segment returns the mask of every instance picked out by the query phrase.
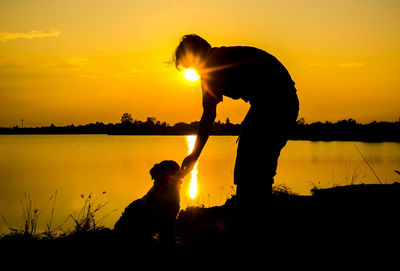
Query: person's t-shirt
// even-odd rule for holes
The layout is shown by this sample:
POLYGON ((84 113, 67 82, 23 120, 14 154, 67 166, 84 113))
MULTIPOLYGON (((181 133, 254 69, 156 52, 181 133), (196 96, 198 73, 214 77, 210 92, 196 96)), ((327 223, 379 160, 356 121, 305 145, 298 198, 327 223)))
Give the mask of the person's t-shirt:
POLYGON ((286 69, 275 57, 264 51, 253 47, 241 47, 214 47, 210 51, 202 71, 203 105, 205 107, 210 104, 215 104, 223 101, 223 95, 235 99, 241 99, 252 104, 269 102, 268 103, 280 102, 288 91, 296 91, 294 87, 294 82, 286 69))

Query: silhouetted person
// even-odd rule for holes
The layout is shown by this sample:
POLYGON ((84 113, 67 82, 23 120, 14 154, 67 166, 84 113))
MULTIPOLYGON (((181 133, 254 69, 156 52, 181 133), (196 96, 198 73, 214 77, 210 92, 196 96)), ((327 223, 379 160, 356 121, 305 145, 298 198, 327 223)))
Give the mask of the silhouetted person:
POLYGON ((147 242, 151 241, 153 236, 158 233, 160 241, 167 242, 173 241, 174 228, 176 220, 180 207, 180 197, 179 192, 182 181, 181 178, 180 166, 174 161, 166 160, 154 165, 150 172, 151 178, 154 180, 154 184, 147 194, 143 197, 132 202, 124 211, 114 227, 115 232, 121 237, 128 240, 134 240, 143 242, 147 242))
POLYGON ((286 69, 275 57, 264 51, 253 47, 213 47, 204 39, 196 35, 184 35, 176 49, 173 60, 177 69, 193 67, 200 74, 203 97, 203 110, 194 150, 184 160, 181 167, 185 175, 192 170, 209 136, 216 117, 216 108, 218 103, 222 102, 224 96, 249 102, 251 106, 242 124, 234 172, 234 182, 237 186, 237 194, 239 202, 239 209, 243 214, 262 209, 270 197, 272 190, 273 179, 276 174, 277 162, 281 149, 286 145, 288 132, 295 124, 298 115, 299 105, 294 82, 286 69))

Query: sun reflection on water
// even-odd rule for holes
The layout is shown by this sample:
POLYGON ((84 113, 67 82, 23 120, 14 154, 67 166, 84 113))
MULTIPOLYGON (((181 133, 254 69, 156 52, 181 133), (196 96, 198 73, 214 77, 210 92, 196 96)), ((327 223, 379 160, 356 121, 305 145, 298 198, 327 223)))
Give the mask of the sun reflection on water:
MULTIPOLYGON (((191 172, 191 176, 189 190, 189 196, 192 200, 193 199, 196 197, 197 191, 197 161, 192 171, 191 172)), ((187 136, 188 151, 189 155, 192 151, 194 147, 196 139, 196 136, 187 136)))

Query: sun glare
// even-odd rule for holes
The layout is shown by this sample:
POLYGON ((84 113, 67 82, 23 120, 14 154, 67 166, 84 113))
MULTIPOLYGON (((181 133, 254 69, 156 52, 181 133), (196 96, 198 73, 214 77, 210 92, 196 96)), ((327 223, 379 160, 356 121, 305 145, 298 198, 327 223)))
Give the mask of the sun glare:
POLYGON ((190 69, 185 69, 183 73, 184 73, 184 77, 189 81, 193 82, 198 80, 200 77, 194 69, 192 69, 188 68, 190 69))
MULTIPOLYGON (((196 197, 197 191, 197 162, 191 172, 191 177, 189 189, 189 196, 192 200, 193 199, 196 197)), ((196 136, 187 136, 187 140, 189 152, 190 154, 193 149, 195 144, 196 138, 196 136)))

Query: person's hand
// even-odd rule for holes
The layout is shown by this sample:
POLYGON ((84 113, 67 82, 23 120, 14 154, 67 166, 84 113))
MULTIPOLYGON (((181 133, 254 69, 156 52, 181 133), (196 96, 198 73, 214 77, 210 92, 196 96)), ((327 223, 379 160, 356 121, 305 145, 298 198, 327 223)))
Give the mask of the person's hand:
POLYGON ((197 161, 197 157, 196 157, 193 155, 188 155, 183 161, 181 166, 182 178, 183 178, 188 174, 191 172, 195 165, 197 161))

